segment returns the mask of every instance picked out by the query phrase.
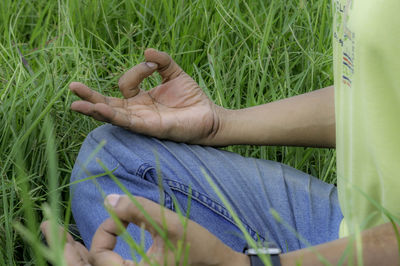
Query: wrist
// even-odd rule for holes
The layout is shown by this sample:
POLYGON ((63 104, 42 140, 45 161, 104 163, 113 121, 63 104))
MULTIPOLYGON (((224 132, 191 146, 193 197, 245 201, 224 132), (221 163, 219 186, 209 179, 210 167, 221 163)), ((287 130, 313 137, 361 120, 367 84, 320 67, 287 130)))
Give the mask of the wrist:
POLYGON ((206 144, 212 146, 226 146, 236 144, 233 139, 233 135, 237 133, 234 125, 236 114, 239 110, 233 110, 224 108, 219 106, 215 106, 215 110, 216 122, 215 128, 211 135, 206 144))
POLYGON ((220 120, 218 129, 215 134, 211 145, 222 146, 248 144, 253 145, 264 145, 269 143, 265 140, 269 138, 268 121, 266 118, 265 106, 259 106, 240 109, 226 109, 222 108, 218 110, 219 114, 218 115, 220 120))
POLYGON ((227 260, 220 266, 250 266, 250 261, 249 256, 246 255, 242 253, 236 252, 233 255, 228 257, 227 260))

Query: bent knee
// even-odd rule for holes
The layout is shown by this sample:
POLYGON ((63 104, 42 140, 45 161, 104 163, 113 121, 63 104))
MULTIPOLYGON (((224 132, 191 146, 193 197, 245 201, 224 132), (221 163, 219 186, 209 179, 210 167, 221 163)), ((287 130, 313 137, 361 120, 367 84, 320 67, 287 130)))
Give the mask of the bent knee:
POLYGON ((98 143, 99 143, 104 140, 107 141, 107 140, 111 140, 115 138, 116 134, 118 134, 118 131, 122 130, 122 129, 116 126, 114 126, 110 124, 105 124, 96 128, 90 132, 89 133, 86 138, 87 139, 93 140, 98 143))
POLYGON ((153 164, 153 151, 157 141, 155 139, 131 132, 119 127, 108 124, 105 124, 90 132, 83 143, 76 161, 71 177, 71 181, 75 181, 93 175, 97 175, 105 172, 104 166, 109 170, 117 169, 117 173, 123 177, 133 175, 145 164, 153 164))
POLYGON ((92 131, 88 134, 86 139, 88 139, 98 144, 105 142, 104 145, 114 145, 117 143, 121 143, 125 145, 125 146, 129 146, 130 149, 138 142, 142 143, 143 141, 150 142, 154 141, 154 139, 150 137, 143 135, 124 129, 120 127, 109 124, 105 124, 100 126, 92 131))

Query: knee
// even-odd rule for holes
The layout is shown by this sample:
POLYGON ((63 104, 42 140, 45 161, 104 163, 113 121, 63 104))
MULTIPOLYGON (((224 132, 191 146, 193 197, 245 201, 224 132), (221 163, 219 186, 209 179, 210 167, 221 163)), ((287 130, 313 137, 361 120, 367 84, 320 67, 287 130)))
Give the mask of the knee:
POLYGON ((94 143, 98 145, 99 143, 104 142, 102 141, 108 142, 115 139, 115 137, 121 129, 120 127, 114 126, 110 124, 104 124, 91 131, 87 136, 83 144, 84 145, 88 142, 92 144, 94 143))
POLYGON ((74 181, 94 175, 97 175, 105 172, 104 166, 109 170, 117 169, 115 173, 124 177, 130 175, 135 175, 139 168, 145 163, 150 164, 154 161, 153 156, 153 151, 159 141, 152 138, 131 132, 116 126, 107 124, 97 128, 89 133, 82 145, 79 153, 70 179, 74 181))
POLYGON ((144 138, 144 137, 116 126, 109 124, 105 124, 90 132, 87 136, 82 144, 78 157, 78 159, 82 159, 92 157, 99 159, 105 159, 110 160, 110 157, 121 157, 126 154, 128 150, 134 150, 136 145, 140 140, 137 138, 144 138))
POLYGON ((139 145, 137 144, 146 143, 150 143, 155 141, 152 138, 135 133, 127 130, 120 127, 109 124, 105 124, 90 132, 87 136, 82 146, 83 147, 88 143, 92 149, 100 145, 104 146, 109 149, 116 146, 120 148, 126 148, 131 150, 136 148, 134 147, 139 145))
POLYGON ((109 124, 105 124, 95 129, 89 133, 82 144, 78 155, 76 159, 74 167, 71 174, 71 182, 86 178, 91 175, 100 173, 101 170, 98 163, 96 161, 100 160, 103 162, 110 160, 110 154, 103 148, 109 143, 113 143, 114 141, 115 132, 117 128, 109 124))

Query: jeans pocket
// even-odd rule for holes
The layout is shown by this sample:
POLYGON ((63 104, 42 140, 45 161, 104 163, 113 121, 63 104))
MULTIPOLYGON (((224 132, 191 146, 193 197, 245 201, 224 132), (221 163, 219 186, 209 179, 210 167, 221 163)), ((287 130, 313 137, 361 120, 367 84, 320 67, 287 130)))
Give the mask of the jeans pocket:
POLYGON ((160 198, 160 202, 162 200, 164 201, 158 203, 169 209, 174 211, 174 206, 173 193, 169 187, 164 184, 166 183, 162 181, 162 176, 159 176, 156 169, 150 164, 148 163, 143 163, 137 170, 135 174, 137 176, 159 187, 160 198))

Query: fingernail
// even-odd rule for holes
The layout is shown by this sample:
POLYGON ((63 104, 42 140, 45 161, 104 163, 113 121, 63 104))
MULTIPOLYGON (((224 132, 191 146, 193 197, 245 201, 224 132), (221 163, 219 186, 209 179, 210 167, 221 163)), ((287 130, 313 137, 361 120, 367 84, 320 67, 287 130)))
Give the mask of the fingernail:
POLYGON ((158 66, 156 63, 152 62, 147 62, 145 63, 149 68, 154 69, 152 68, 157 68, 158 66))
POLYGON ((105 205, 110 205, 108 206, 114 207, 116 206, 120 197, 120 195, 116 194, 111 194, 107 196, 105 200, 105 205))

